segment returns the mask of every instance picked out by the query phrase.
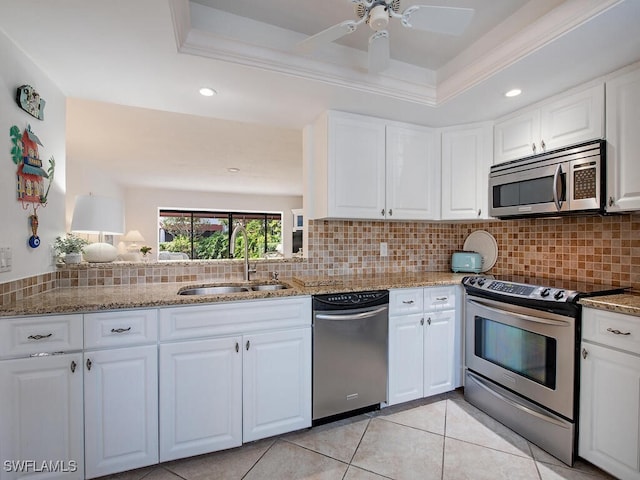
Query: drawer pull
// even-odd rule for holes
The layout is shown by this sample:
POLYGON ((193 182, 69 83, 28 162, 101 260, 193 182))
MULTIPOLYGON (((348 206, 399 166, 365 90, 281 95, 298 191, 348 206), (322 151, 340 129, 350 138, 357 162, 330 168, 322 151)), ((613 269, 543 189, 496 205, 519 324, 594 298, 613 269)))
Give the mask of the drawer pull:
POLYGON ((621 331, 617 329, 607 328, 607 331, 616 335, 622 335, 627 336, 631 334, 631 332, 621 332, 621 331))
POLYGON ((413 300, 410 300, 406 301, 402 301, 403 304, 407 304, 410 305, 414 303, 414 301, 413 300))
POLYGON ((446 301, 447 299, 447 297, 436 297, 436 300, 439 301, 446 301))
POLYGON ((127 332, 131 330, 131 327, 127 327, 129 328, 112 328, 111 331, 113 333, 122 333, 127 332))
POLYGON ((43 335, 38 334, 36 335, 30 335, 29 334, 28 339, 35 340, 39 340, 51 337, 54 334, 50 333, 49 334, 43 335))

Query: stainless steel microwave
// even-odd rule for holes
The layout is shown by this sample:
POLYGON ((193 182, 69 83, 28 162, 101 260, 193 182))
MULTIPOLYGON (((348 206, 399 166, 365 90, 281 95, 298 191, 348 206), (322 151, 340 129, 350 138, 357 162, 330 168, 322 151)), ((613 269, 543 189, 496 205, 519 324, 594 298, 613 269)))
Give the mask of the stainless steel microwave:
POLYGON ((599 140, 491 166, 489 181, 490 216, 498 218, 533 216, 551 216, 581 213, 604 213, 605 201, 605 170, 606 146, 604 140, 599 140))

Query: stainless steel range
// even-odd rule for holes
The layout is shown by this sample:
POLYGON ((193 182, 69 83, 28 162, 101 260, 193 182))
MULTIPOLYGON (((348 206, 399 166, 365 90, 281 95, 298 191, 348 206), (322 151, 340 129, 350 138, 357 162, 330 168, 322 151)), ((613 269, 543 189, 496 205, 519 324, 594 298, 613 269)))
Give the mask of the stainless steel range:
POLYGON ((467 276, 462 281, 466 291, 465 314, 465 398, 471 403, 569 465, 573 464, 577 441, 578 357, 581 309, 578 300, 583 297, 622 292, 623 288, 580 282, 572 282, 520 277, 504 277, 497 279, 478 276, 467 276))

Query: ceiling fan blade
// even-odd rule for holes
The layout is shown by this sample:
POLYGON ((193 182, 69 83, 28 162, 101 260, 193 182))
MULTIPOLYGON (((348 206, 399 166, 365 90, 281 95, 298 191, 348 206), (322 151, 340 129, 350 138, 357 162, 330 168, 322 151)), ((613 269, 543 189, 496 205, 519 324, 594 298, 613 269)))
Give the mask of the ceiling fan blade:
POLYGON ((316 34, 311 36, 297 44, 296 49, 299 53, 309 53, 313 51, 323 44, 332 42, 342 37, 355 31, 360 22, 349 20, 328 28, 316 34))
POLYGON ((389 36, 387 30, 382 30, 375 33, 369 38, 368 61, 368 69, 370 73, 378 73, 387 69, 389 65, 390 58, 389 41, 389 36))
POLYGON ((401 18, 402 25, 406 27, 438 33, 453 35, 461 35, 470 23, 474 13, 474 9, 470 8, 463 8, 436 6, 415 5, 408 8, 402 13, 401 18))

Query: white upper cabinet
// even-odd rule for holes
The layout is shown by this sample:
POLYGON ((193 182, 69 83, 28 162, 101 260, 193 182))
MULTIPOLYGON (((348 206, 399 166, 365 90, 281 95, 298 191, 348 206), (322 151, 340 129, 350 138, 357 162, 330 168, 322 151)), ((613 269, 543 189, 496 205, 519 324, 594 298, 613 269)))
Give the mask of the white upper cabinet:
POLYGON ((640 210, 640 137, 639 133, 640 119, 640 68, 615 77, 606 83, 607 106, 606 111, 607 163, 607 211, 616 212, 640 210))
POLYGON ((442 193, 441 216, 442 220, 463 220, 484 219, 488 218, 488 178, 489 170, 493 160, 493 137, 492 124, 487 123, 444 129, 441 136, 442 148, 441 166, 442 172, 441 195, 442 193))
POLYGON ((574 144, 604 137, 604 86, 600 84, 586 89, 563 94, 506 117, 497 121, 494 129, 495 143, 494 164, 542 153, 574 144))
POLYGON ((325 113, 310 128, 312 133, 306 136, 312 144, 305 149, 306 185, 305 189, 311 218, 398 219, 439 219, 439 198, 440 156, 438 139, 432 129, 347 113, 330 111, 325 113))

